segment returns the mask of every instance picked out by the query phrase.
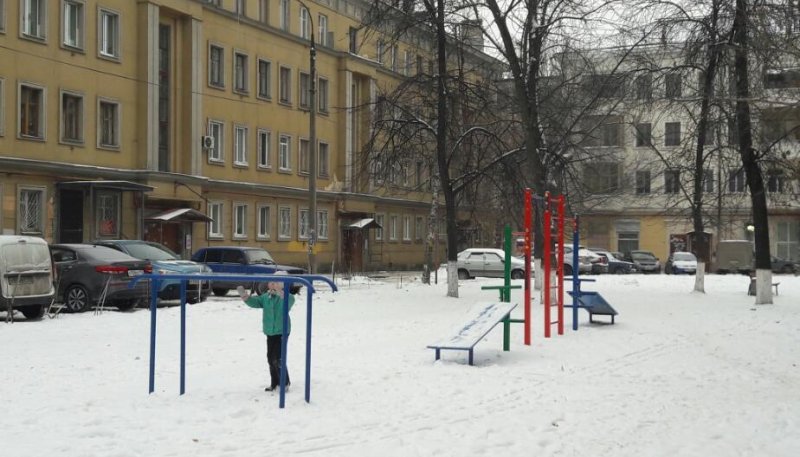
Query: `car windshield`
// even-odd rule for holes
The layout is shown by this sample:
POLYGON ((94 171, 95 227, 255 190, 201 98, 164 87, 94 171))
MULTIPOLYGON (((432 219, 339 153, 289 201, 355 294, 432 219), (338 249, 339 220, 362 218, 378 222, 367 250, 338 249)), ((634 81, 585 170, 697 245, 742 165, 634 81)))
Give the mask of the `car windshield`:
POLYGON ((676 261, 696 261, 696 257, 691 253, 675 253, 672 258, 676 261))
POLYGON ((655 256, 651 254, 642 252, 633 252, 630 257, 636 260, 655 260, 655 256))
POLYGON ((176 254, 167 248, 153 244, 145 243, 126 243, 125 248, 131 256, 140 259, 152 261, 173 260, 178 260, 179 258, 176 254))
POLYGON ((247 259, 250 264, 275 264, 274 260, 266 250, 253 249, 245 251, 247 259))

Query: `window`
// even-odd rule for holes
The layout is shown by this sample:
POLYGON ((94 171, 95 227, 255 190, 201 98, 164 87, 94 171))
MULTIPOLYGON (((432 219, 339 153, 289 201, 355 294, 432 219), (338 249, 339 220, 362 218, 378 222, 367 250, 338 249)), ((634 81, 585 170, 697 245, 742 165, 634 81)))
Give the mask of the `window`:
POLYGON ((308 209, 300 209, 298 212, 298 239, 309 239, 309 223, 310 225, 309 217, 309 213, 308 209))
POLYGON ((279 74, 279 99, 280 103, 289 104, 291 103, 291 69, 284 67, 280 67, 279 74))
POLYGON ((665 194, 677 194, 680 190, 680 170, 668 169, 670 170, 665 170, 664 175, 665 182, 664 189, 665 194))
POLYGON ((299 107, 305 109, 309 109, 310 105, 310 95, 311 91, 310 82, 310 75, 306 73, 301 72, 299 82, 299 107))
POLYGON ((619 134, 620 124, 615 122, 613 118, 594 118, 588 120, 583 124, 587 135, 584 139, 584 145, 588 147, 620 146, 621 135, 619 134))
POLYGON ((0 33, 4 32, 5 30, 5 0, 0 0, 0 33))
POLYGON ((635 127, 635 147, 646 147, 652 145, 652 127, 650 123, 638 123, 635 127))
POLYGON ((260 22, 266 24, 269 20, 269 0, 259 0, 259 15, 258 17, 260 22))
POLYGON ((714 173, 713 169, 706 168, 703 172, 702 183, 703 192, 709 193, 714 191, 715 182, 714 173))
POLYGON ((383 241, 383 231, 385 216, 382 214, 375 214, 375 221, 380 227, 376 227, 374 232, 376 241, 383 241))
POLYGON ((68 143, 83 143, 83 115, 84 111, 83 104, 83 96, 77 93, 69 92, 61 92, 61 141, 68 143))
POLYGON ((733 170, 729 172, 728 187, 729 192, 734 193, 740 193, 745 192, 746 186, 746 178, 744 170, 740 167, 739 169, 733 170))
POLYGON ((787 177, 784 174, 782 170, 772 169, 767 171, 767 188, 768 192, 773 193, 783 193, 789 190, 788 187, 787 177))
POLYGON ((282 30, 289 31, 290 15, 289 0, 280 0, 279 6, 280 10, 280 27, 282 30))
POLYGON ((248 93, 248 55, 235 51, 234 54, 234 91, 244 93, 248 93))
POLYGON ((217 121, 209 121, 208 128, 208 135, 212 137, 214 141, 213 147, 208 150, 208 160, 212 162, 220 162, 224 160, 224 123, 217 121))
POLYGON ((239 125, 234 125, 234 165, 246 166, 248 165, 247 158, 247 127, 239 125))
POLYGON ((328 210, 317 210, 317 239, 328 240, 328 210))
POLYGON ((420 75, 424 74, 424 60, 422 56, 417 54, 416 59, 416 75, 420 75))
POLYGON ((424 225, 424 218, 421 216, 416 216, 415 223, 415 241, 420 242, 423 240, 423 236, 425 232, 424 225))
POLYGON ((209 85, 215 87, 221 88, 224 87, 224 48, 214 45, 209 45, 209 85))
POLYGON ((398 56, 399 52, 398 47, 397 45, 392 45, 390 51, 390 63, 391 67, 390 67, 392 71, 398 71, 398 56))
POLYGON ((106 57, 119 58, 119 41, 120 43, 119 16, 116 12, 101 9, 99 15, 99 29, 98 34, 99 42, 98 46, 100 55, 106 57))
POLYGON ((669 99, 676 99, 682 97, 682 75, 678 73, 668 73, 665 77, 665 97, 669 99))
POLYGON ((651 190, 651 175, 650 170, 640 170, 636 172, 636 187, 635 192, 639 195, 643 195, 650 194, 651 190))
POLYGON ((236 0, 235 3, 235 11, 238 15, 245 16, 246 14, 246 4, 245 0, 236 0))
MULTIPOLYGON (((299 13, 299 24, 300 36, 305 39, 310 39, 310 19, 309 12, 306 8, 301 6, 299 13)), ((320 37, 321 40, 325 37, 320 37)))
POLYGON ((318 14, 318 28, 319 40, 324 46, 331 47, 333 43, 330 43, 328 39, 328 17, 322 14, 318 14))
POLYGON ((116 192, 98 191, 96 196, 95 209, 96 233, 102 237, 108 237, 115 238, 119 237, 120 205, 120 193, 116 192))
POLYGON ((800 244, 800 226, 797 222, 783 221, 779 221, 776 225, 776 251, 775 255, 781 258, 789 260, 796 260, 800 259, 798 248, 800 244))
POLYGON ((278 235, 280 239, 286 240, 291 238, 291 207, 279 207, 279 231, 278 235))
POLYGON ((681 142, 681 122, 669 122, 665 124, 665 129, 664 146, 679 146, 681 142))
POLYGON ((584 182, 587 190, 593 193, 603 194, 613 192, 619 189, 619 164, 615 162, 594 162, 596 163, 587 164, 584 169, 584 182))
MULTIPOLYGON (((0 78, 0 137, 5 136, 5 80, 2 78, 0 78)), ((2 7, 2 0, 0 0, 0 7, 2 7)))
POLYGON ((45 39, 46 35, 46 0, 22 0, 21 11, 20 10, 22 28, 21 32, 23 36, 31 38, 41 39, 45 39))
POLYGON ((415 164, 415 176, 414 180, 415 188, 419 189, 421 187, 423 178, 423 162, 418 160, 415 164))
POLYGON ((410 52, 407 50, 405 51, 404 52, 403 73, 404 76, 409 76, 411 75, 411 71, 412 63, 410 52))
POLYGON ((318 177, 329 177, 329 144, 327 143, 320 142, 318 146, 318 177))
POLYGON ((44 235, 45 203, 45 188, 35 188, 23 187, 19 189, 18 203, 18 212, 17 216, 18 222, 18 233, 25 235, 44 235))
POLYGON ((247 237, 247 212, 248 205, 241 203, 234 203, 233 238, 237 238, 239 239, 247 237))
POLYGON ((271 168, 271 133, 268 131, 263 129, 259 129, 257 134, 258 136, 258 168, 271 168))
POLYGON ((389 224, 389 240, 392 241, 396 241, 397 239, 397 224, 398 220, 396 215, 391 215, 389 219, 390 219, 389 224))
POLYGON ((21 138, 36 139, 45 139, 45 89, 40 87, 26 84, 20 84, 19 89, 19 135, 21 138))
POLYGON ((318 93, 318 112, 323 113, 329 113, 329 81, 323 78, 319 78, 317 91, 318 93))
POLYGON ((310 143, 308 139, 299 139, 299 172, 302 173, 308 174, 310 166, 309 161, 309 155, 310 143))
POLYGON ((630 251, 639 250, 639 232, 618 232, 618 251, 624 253, 629 253, 630 251))
POLYGON ((377 61, 381 64, 383 64, 384 44, 383 40, 378 40, 376 44, 376 57, 377 61))
POLYGON ((403 234, 402 232, 403 241, 411 241, 411 217, 409 216, 403 216, 403 234))
POLYGON ((286 171, 291 170, 291 137, 282 134, 279 138, 279 170, 286 171))
POLYGON ((355 28, 350 26, 348 36, 349 40, 349 44, 348 46, 349 52, 354 54, 357 53, 357 35, 358 29, 355 28))
POLYGON ((119 121, 120 115, 119 110, 120 104, 113 101, 100 99, 98 102, 98 147, 113 148, 118 148, 120 145, 120 138, 119 131, 120 125, 119 121))
POLYGON ((636 77, 635 81, 636 93, 636 100, 652 100, 652 76, 649 74, 644 74, 636 77))
POLYGON ((62 44, 70 48, 83 49, 84 45, 84 7, 83 0, 64 0, 62 4, 63 6, 62 31, 62 44))
POLYGON ((257 233, 257 238, 262 239, 269 239, 271 231, 271 210, 269 206, 258 206, 257 233))
POLYGON ((258 86, 257 93, 258 97, 266 99, 272 99, 271 84, 271 62, 263 59, 258 59, 258 86))
POLYGON ((208 224, 208 238, 223 238, 222 229, 222 225, 223 203, 219 202, 208 202, 208 217, 212 219, 208 224))

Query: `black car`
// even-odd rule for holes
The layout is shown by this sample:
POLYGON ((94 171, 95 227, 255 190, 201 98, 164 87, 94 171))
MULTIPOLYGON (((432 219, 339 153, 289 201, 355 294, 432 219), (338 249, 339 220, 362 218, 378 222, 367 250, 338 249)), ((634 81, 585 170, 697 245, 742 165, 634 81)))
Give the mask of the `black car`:
POLYGON ((127 287, 133 277, 152 272, 151 264, 110 248, 88 244, 55 244, 49 246, 57 273, 57 296, 70 312, 82 312, 95 305, 101 303, 116 307, 121 310, 128 310, 147 300, 149 295, 149 289, 147 281, 140 281, 132 288, 127 287))
POLYGON ((639 250, 629 251, 624 260, 634 263, 638 271, 645 273, 653 273, 657 274, 661 273, 661 265, 660 261, 652 252, 639 250))
POLYGON ((796 274, 800 272, 800 263, 792 261, 783 259, 775 256, 771 256, 771 268, 774 273, 792 273, 796 274))
MULTIPOLYGON (((193 261, 206 265, 215 273, 240 274, 272 274, 278 271, 284 271, 290 274, 305 274, 307 270, 297 267, 277 264, 269 253, 264 248, 231 246, 200 248, 192 257, 193 261)), ((266 284, 260 284, 250 281, 228 281, 215 279, 212 284, 212 291, 216 296, 225 296, 229 290, 234 289, 238 286, 242 286, 260 293, 264 291, 266 284)), ((292 286, 292 292, 296 293, 300 286, 292 286)))
POLYGON ((623 260, 614 253, 610 251, 595 249, 590 249, 603 258, 607 267, 607 272, 611 274, 629 274, 637 271, 634 263, 623 260))

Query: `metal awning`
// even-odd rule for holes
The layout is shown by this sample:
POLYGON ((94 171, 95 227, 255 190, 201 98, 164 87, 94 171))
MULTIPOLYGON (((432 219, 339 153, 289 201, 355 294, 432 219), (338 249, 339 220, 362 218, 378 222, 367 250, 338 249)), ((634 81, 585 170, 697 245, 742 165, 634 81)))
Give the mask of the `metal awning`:
POLYGON ((56 183, 56 186, 63 189, 88 189, 92 188, 99 189, 107 189, 125 191, 137 191, 150 192, 154 190, 155 188, 151 186, 129 181, 95 180, 89 181, 74 181, 60 182, 56 183))
POLYGON ((175 209, 144 218, 148 220, 167 222, 211 222, 214 220, 199 211, 189 208, 183 208, 181 209, 175 209))
POLYGON ((381 225, 376 222, 374 218, 365 218, 352 223, 347 226, 349 228, 353 228, 366 229, 373 228, 382 229, 381 225))

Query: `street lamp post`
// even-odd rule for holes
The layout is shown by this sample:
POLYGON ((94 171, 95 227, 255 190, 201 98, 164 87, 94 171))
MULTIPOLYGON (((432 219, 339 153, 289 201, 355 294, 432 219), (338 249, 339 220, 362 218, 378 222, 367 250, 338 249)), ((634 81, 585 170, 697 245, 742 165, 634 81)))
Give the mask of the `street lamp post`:
POLYGON ((317 105, 316 96, 316 50, 314 30, 314 25, 311 11, 301 0, 297 0, 305 10, 310 24, 310 57, 309 118, 309 181, 308 185, 309 199, 309 224, 308 255, 309 273, 316 273, 317 269, 316 260, 314 249, 317 239, 317 200, 316 192, 317 164, 316 115, 317 105))

